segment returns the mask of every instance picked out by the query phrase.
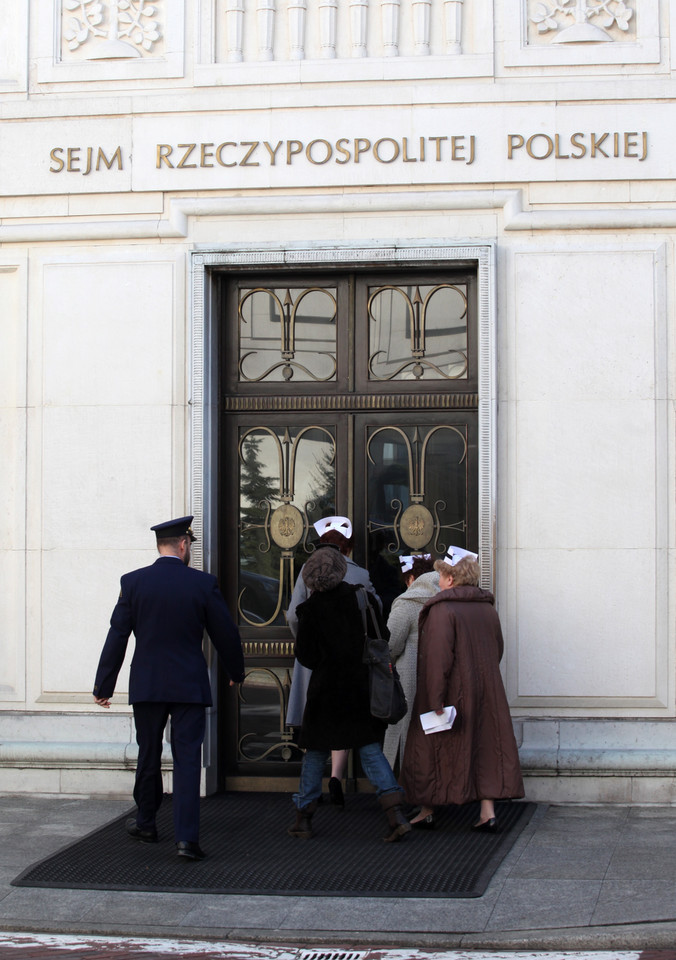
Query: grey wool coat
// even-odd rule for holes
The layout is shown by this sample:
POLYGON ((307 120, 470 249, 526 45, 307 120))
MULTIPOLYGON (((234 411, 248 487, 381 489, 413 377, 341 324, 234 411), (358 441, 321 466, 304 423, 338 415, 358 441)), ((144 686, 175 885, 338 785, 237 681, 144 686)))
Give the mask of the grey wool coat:
POLYGON ((420 616, 416 692, 400 780, 410 802, 427 806, 459 804, 482 799, 522 798, 524 791, 517 747, 508 703, 499 667, 503 651, 503 637, 492 594, 478 587, 463 585, 438 592, 424 607, 420 616), (451 730, 425 736, 419 718, 419 714, 449 705, 457 707, 457 717, 451 730))
POLYGON ((389 645, 391 656, 399 674, 409 707, 407 714, 396 724, 388 726, 383 746, 383 752, 392 767, 398 755, 402 760, 404 752, 416 689, 416 670, 418 647, 418 620, 423 604, 439 591, 439 574, 435 570, 418 577, 405 592, 394 600, 387 624, 390 635, 389 645))

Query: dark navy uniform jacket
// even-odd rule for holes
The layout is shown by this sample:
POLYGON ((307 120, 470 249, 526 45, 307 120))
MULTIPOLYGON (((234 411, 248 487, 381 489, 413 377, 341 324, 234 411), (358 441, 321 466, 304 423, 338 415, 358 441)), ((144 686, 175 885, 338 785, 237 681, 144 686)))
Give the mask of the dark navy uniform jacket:
POLYGON ((130 633, 134 631, 136 644, 130 671, 129 702, 212 703, 207 666, 202 650, 203 634, 206 630, 231 679, 240 683, 244 678, 244 662, 239 632, 231 617, 215 576, 188 567, 177 557, 160 556, 153 565, 122 575, 120 596, 111 618, 111 624, 99 662, 93 693, 98 699, 112 696, 124 658, 130 633))

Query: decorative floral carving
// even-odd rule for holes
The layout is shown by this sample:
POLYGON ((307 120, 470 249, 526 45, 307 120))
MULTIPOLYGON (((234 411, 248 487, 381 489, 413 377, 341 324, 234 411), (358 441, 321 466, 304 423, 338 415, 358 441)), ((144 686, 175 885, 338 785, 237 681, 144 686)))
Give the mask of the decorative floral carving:
POLYGON ((155 0, 151 3, 146 0, 63 0, 64 11, 64 38, 71 52, 92 41, 96 49, 91 55, 91 59, 110 59, 142 56, 142 51, 151 51, 153 45, 161 36, 160 26, 155 15, 164 0, 155 0))
POLYGON ((613 41, 613 36, 606 31, 614 27, 625 33, 629 31, 629 22, 635 12, 621 0, 565 0, 537 0, 529 20, 536 25, 538 34, 544 34, 550 31, 560 31, 554 42, 558 43, 575 42, 596 42, 613 41), (575 20, 574 24, 568 26, 567 17, 575 20), (594 17, 598 18, 598 23, 593 25, 590 21, 594 17))

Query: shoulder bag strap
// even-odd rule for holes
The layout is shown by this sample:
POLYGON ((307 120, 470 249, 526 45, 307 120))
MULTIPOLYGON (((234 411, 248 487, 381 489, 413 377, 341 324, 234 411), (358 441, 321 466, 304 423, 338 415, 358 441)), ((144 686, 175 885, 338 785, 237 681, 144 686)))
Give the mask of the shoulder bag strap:
MULTIPOLYGON (((364 630, 365 638, 369 635, 367 622, 366 611, 367 607, 370 607, 368 600, 366 589, 364 586, 360 586, 357 591, 357 599, 361 614, 364 630)), ((380 630, 377 618, 371 609, 371 623, 373 624, 375 635, 378 639, 382 639, 380 630)))

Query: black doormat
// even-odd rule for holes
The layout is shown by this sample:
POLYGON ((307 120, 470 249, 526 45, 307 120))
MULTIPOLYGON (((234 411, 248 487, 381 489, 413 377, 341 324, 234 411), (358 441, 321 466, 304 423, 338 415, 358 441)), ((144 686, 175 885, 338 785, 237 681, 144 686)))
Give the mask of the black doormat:
POLYGON ((413 830, 397 843, 383 843, 386 821, 373 794, 347 794, 345 810, 323 803, 313 819, 314 838, 304 841, 288 836, 285 829, 295 820, 290 794, 252 793, 227 793, 202 799, 200 843, 209 856, 198 863, 177 857, 173 839, 171 798, 166 796, 157 820, 160 842, 145 845, 129 838, 124 828, 128 813, 25 870, 11 884, 19 886, 194 893, 272 895, 471 898, 481 896, 498 866, 535 810, 535 803, 501 802, 495 806, 500 830, 492 835, 470 830, 478 812, 478 804, 443 808, 436 813, 437 827, 432 831, 413 830))

